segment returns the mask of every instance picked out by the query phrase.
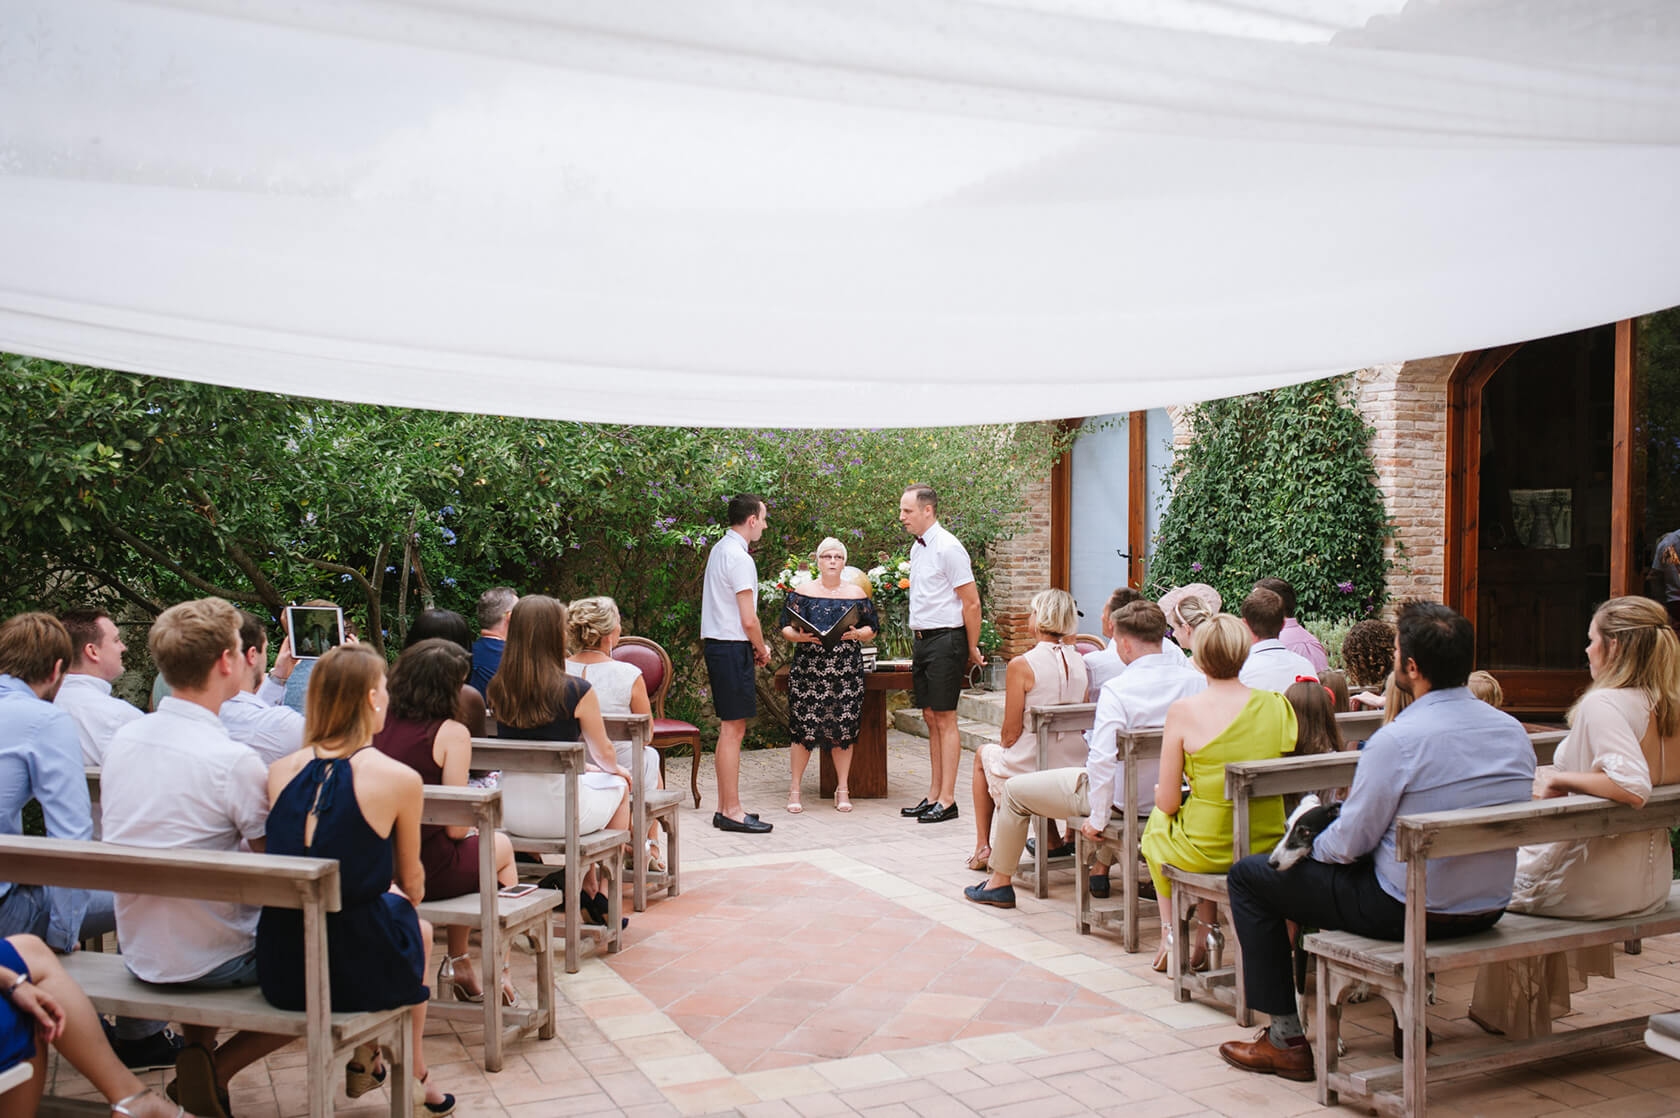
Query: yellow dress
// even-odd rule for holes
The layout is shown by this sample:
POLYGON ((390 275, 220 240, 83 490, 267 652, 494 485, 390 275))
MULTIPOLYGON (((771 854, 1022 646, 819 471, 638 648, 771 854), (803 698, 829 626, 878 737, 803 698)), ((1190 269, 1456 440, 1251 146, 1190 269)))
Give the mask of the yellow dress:
MULTIPOLYGON (((1169 816, 1155 808, 1150 815, 1140 845, 1159 897, 1170 897, 1170 884, 1163 878, 1162 867, 1169 864, 1192 873, 1223 873, 1232 865, 1234 833, 1234 806, 1225 796, 1225 764, 1275 758, 1294 750, 1297 736, 1296 716, 1288 701, 1279 692, 1255 690, 1239 715, 1204 747, 1186 756, 1185 767, 1191 793, 1175 815, 1169 816)), ((1269 851, 1282 838, 1286 818, 1281 796, 1269 796, 1250 800, 1250 852, 1269 851)))

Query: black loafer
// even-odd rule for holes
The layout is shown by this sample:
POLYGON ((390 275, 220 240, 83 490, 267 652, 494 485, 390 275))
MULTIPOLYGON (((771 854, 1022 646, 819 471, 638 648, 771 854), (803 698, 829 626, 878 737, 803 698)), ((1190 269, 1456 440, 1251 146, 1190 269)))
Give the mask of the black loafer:
POLYGON ((908 818, 919 816, 929 808, 933 804, 924 797, 916 806, 901 809, 901 815, 908 818))
POLYGON ((958 818, 958 808, 954 803, 948 806, 937 803, 932 804, 921 814, 917 818, 918 823, 926 824, 939 823, 958 818))
POLYGON ((1111 891, 1109 876, 1105 874, 1101 875, 1093 873, 1089 878, 1089 891, 1092 898, 1105 899, 1110 897, 1111 891))
POLYGON ((735 821, 719 812, 714 814, 713 827, 724 831, 740 833, 770 833, 773 829, 773 825, 759 820, 756 816, 748 814, 740 821, 735 821))

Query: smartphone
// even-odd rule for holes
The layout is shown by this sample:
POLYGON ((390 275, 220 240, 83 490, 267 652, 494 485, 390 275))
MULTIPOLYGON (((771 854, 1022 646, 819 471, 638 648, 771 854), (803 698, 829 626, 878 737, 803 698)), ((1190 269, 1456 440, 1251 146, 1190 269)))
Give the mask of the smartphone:
POLYGON ((338 607, 288 606, 285 610, 285 626, 290 636, 292 654, 300 660, 319 658, 331 649, 344 643, 343 611, 338 607))
POLYGON ((533 883, 522 883, 503 888, 498 891, 498 896, 511 899, 521 898, 537 891, 539 886, 533 883))

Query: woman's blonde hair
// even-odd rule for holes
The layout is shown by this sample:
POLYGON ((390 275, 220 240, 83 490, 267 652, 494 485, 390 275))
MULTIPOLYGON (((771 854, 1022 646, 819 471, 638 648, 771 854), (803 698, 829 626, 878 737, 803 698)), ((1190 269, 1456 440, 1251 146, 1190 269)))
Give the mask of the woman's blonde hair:
POLYGON ((379 717, 368 701, 370 693, 387 674, 385 658, 363 644, 347 644, 332 648, 319 659, 309 677, 305 699, 305 745, 311 746, 328 742, 342 742, 357 748, 371 739, 379 717))
POLYGON ((1384 699, 1382 725, 1389 724, 1414 701, 1413 693, 1399 687, 1395 678, 1395 673, 1391 672, 1385 680, 1383 693, 1384 699))
POLYGON ((833 550, 839 550, 843 564, 847 559, 847 548, 836 538, 831 536, 823 539, 819 544, 813 554, 813 558, 819 558, 826 552, 833 550))
MULTIPOLYGON (((1247 659, 1252 642, 1248 630, 1239 619, 1229 614, 1218 613, 1196 627, 1193 643, 1193 655, 1196 665, 1209 679, 1222 680, 1236 678, 1247 659)), ((1198 599, 1188 598, 1179 604, 1181 617, 1186 613, 1185 606, 1191 602, 1200 603, 1198 599)))
MULTIPOLYGON (((1680 730, 1680 645, 1663 605, 1645 597, 1627 596, 1606 601, 1592 616, 1600 637, 1607 643, 1605 668, 1587 689, 1638 689, 1650 700, 1654 722, 1660 736, 1670 737, 1680 730)), ((1568 714, 1571 726, 1580 700, 1568 714)))
POLYGON ((1502 708, 1504 704, 1503 690, 1497 679, 1489 672, 1480 670, 1470 673, 1466 685, 1475 698, 1497 708, 1502 708))
POLYGON ((609 597, 600 596, 573 600, 566 608, 568 635, 571 646, 578 651, 598 651, 608 636, 621 625, 621 617, 615 601, 609 597))
POLYGON ((1037 629, 1042 636, 1060 638, 1073 634, 1077 628, 1075 602, 1067 591, 1058 589, 1042 590, 1032 598, 1030 607, 1037 629))
POLYGON ((1178 604, 1178 615, 1185 627, 1189 628, 1193 634, 1203 625, 1212 620, 1216 613, 1214 609, 1208 605, 1198 595, 1187 595, 1178 604))

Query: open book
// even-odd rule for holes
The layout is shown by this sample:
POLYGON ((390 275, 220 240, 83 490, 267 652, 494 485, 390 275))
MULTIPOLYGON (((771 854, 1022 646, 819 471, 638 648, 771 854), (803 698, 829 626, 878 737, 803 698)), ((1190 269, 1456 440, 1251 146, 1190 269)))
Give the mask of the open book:
POLYGON ((796 606, 791 605, 787 607, 796 627, 819 638, 826 649, 838 646, 845 633, 858 624, 860 613, 858 605, 854 603, 826 627, 805 616, 796 606))

